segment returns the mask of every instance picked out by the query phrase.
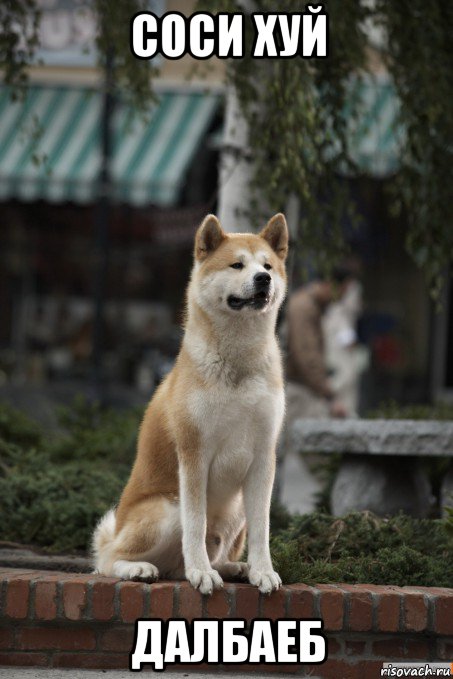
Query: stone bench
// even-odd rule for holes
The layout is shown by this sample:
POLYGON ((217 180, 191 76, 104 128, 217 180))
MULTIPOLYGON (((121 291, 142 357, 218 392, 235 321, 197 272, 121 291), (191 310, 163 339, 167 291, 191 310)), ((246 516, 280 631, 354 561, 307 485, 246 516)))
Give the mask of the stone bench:
MULTIPOLYGON (((447 457, 453 458, 453 422, 398 420, 373 420, 353 419, 347 420, 301 419, 295 421, 290 432, 291 442, 295 449, 303 453, 342 454, 343 458, 332 489, 331 498, 331 507, 333 515, 341 515, 354 510, 368 510, 380 515, 396 514, 400 511, 419 517, 428 516, 435 500, 427 474, 420 463, 422 458, 447 457)), ((451 465, 442 483, 441 496, 442 507, 453 506, 453 469, 451 465)))

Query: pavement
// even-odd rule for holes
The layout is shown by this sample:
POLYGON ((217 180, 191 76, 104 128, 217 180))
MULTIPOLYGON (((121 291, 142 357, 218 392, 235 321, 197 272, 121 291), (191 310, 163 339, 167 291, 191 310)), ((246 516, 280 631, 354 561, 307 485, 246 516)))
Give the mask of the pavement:
MULTIPOLYGON (((71 668, 65 669, 31 668, 24 668, 0 667, 0 677, 7 679, 104 679, 107 677, 110 679, 130 679, 137 674, 127 670, 88 670, 71 668)), ((166 671, 164 673, 158 672, 157 675, 164 675, 166 679, 181 679, 185 677, 192 679, 204 679, 208 676, 212 676, 218 679, 250 679, 261 676, 256 673, 238 673, 231 671, 227 673, 221 672, 214 672, 202 673, 195 670, 191 671, 184 670, 180 672, 166 671)), ((275 674, 272 672, 269 676, 273 679, 284 679, 290 676, 295 676, 288 674, 275 674)), ((150 675, 152 671, 144 671, 146 676, 150 675)), ((310 679, 316 679, 314 676, 310 679)))

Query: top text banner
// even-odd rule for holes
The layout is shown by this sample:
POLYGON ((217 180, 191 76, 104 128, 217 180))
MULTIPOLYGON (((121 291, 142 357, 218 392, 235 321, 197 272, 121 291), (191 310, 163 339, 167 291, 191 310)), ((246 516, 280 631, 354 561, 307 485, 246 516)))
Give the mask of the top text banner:
MULTIPOLYGON (((131 50, 135 57, 141 59, 151 59, 160 54, 168 59, 178 59, 188 54, 197 59, 207 59, 214 56, 221 59, 240 58, 245 57, 245 15, 241 13, 219 13, 215 15, 204 12, 198 12, 188 17, 178 12, 169 12, 160 17, 151 12, 139 12, 131 20, 130 44, 131 50)), ((328 15, 322 5, 307 5, 303 13, 251 13, 254 36, 251 54, 252 58, 324 58, 328 56, 328 15)))

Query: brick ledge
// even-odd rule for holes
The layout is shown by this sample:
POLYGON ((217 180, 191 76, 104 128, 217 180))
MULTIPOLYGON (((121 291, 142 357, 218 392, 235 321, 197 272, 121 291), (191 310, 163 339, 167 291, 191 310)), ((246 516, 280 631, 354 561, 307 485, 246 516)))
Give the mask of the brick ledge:
POLYGON ((132 645, 134 622, 139 617, 219 618, 240 617, 249 620, 256 618, 322 618, 329 642, 329 659, 322 666, 238 667, 262 672, 287 671, 324 677, 366 678, 379 675, 378 669, 384 661, 453 660, 453 589, 342 584, 310 586, 299 584, 286 586, 270 596, 263 596, 251 585, 226 583, 224 589, 209 597, 203 597, 185 582, 160 582, 150 585, 93 575, 0 568, 0 665, 22 665, 56 667, 120 668, 128 666, 128 655, 132 645))

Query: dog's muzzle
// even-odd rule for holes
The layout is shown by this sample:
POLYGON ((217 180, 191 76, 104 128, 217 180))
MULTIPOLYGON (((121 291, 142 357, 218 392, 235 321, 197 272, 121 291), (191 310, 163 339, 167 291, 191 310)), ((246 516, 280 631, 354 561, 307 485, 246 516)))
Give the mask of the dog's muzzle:
POLYGON ((245 307, 246 307, 258 310, 262 309, 270 302, 270 292, 271 276, 265 272, 261 272, 254 275, 254 284, 255 292, 250 298, 242 298, 231 295, 228 297, 227 302, 230 308, 236 310, 240 310, 245 307))

